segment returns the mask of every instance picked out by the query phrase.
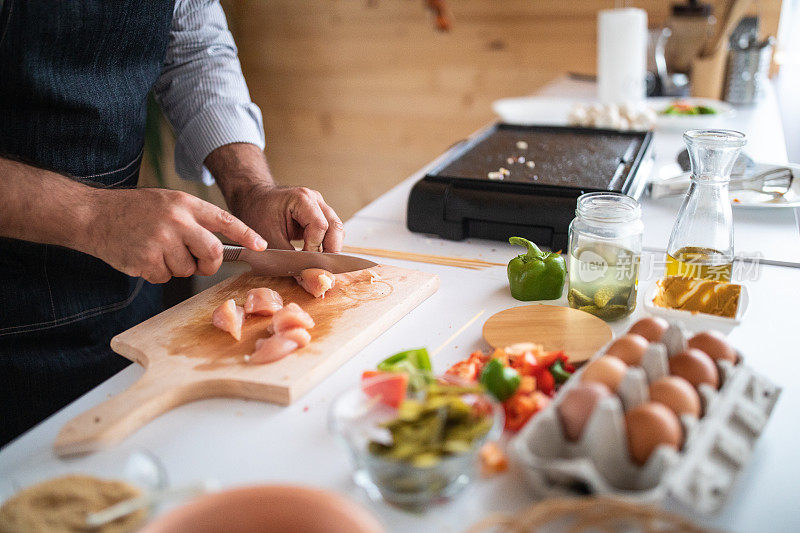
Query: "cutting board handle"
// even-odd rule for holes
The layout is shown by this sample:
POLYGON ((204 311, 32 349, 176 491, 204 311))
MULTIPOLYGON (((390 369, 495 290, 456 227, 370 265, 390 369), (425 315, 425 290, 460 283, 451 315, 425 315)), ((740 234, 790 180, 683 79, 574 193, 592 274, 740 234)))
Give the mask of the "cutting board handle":
POLYGON ((188 381, 176 375, 173 382, 164 379, 166 373, 150 367, 140 379, 129 388, 67 422, 60 431, 54 444, 54 450, 57 455, 62 457, 87 454, 97 451, 121 440, 154 418, 179 405, 189 402, 197 396, 198 381, 188 381))

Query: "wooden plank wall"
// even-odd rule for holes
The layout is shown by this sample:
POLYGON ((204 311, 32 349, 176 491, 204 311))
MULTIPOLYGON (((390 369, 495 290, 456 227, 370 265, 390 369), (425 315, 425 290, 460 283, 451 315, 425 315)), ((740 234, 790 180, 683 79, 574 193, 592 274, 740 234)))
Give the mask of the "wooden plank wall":
MULTIPOLYGON (((569 71, 595 73, 596 11, 616 6, 614 2, 595 0, 448 0, 455 21, 451 33, 436 32, 423 0, 228 0, 223 2, 238 45, 241 61, 253 98, 263 111, 267 140, 267 155, 276 178, 283 184, 304 184, 320 190, 344 219, 438 155, 447 147, 494 118, 489 104, 497 98, 529 94, 552 79, 569 71)), ((670 4, 664 0, 641 0, 628 4, 647 9, 651 26, 664 24, 670 4)), ((781 0, 763 0, 757 5, 768 33, 775 34, 781 0)))

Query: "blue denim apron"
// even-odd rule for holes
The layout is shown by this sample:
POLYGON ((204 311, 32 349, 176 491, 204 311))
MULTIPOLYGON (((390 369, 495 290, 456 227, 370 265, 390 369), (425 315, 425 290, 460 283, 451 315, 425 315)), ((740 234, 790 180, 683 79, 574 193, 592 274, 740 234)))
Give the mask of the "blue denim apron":
MULTIPOLYGON (((146 97, 160 72, 167 46, 173 10, 173 0, 0 0, 0 155, 61 173, 96 187, 111 188, 135 187, 138 181, 146 114, 146 97)), ((109 350, 111 337, 160 311, 160 289, 140 279, 124 275, 97 258, 66 248, 0 238, 0 446, 126 366, 128 361, 109 350)))

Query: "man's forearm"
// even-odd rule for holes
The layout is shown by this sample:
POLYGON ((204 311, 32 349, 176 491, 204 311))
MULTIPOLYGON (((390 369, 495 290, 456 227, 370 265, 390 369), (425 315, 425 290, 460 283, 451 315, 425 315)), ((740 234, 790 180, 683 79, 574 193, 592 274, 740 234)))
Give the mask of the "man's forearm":
POLYGON ((275 184, 268 167, 265 156, 258 146, 248 143, 233 143, 217 148, 208 155, 204 163, 216 180, 230 209, 235 213, 242 202, 243 195, 247 195, 254 187, 263 188, 273 188, 275 184))
POLYGON ((53 172, 48 171, 0 157, 0 236, 48 244, 55 244, 83 251, 87 251, 89 233, 94 215, 93 203, 97 190, 53 172))

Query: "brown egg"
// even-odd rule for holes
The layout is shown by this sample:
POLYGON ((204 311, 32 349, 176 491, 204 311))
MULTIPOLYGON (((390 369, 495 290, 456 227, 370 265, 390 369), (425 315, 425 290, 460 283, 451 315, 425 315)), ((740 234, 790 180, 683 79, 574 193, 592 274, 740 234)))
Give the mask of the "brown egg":
POLYGON ((702 383, 707 383, 717 390, 719 387, 719 375, 717 367, 711 358, 703 352, 695 348, 687 348, 687 350, 669 358, 669 373, 683 378, 688 381, 696 388, 702 383))
POLYGON ((649 342, 643 336, 636 334, 629 333, 615 340, 606 351, 606 355, 612 355, 617 357, 628 365, 635 366, 640 365, 642 357, 647 349, 649 342))
POLYGON ((628 367, 622 360, 615 356, 605 355, 591 362, 582 373, 582 381, 592 381, 601 383, 605 385, 614 392, 623 379, 628 367))
POLYGON ((650 401, 657 402, 663 404, 673 411, 677 415, 688 414, 699 418, 701 414, 701 403, 699 395, 692 385, 684 378, 676 376, 665 376, 651 383, 649 387, 649 391, 650 401))
POLYGON ((577 383, 566 392, 557 409, 566 438, 573 442, 579 439, 597 403, 604 398, 611 397, 612 393, 606 385, 592 381, 577 383))
POLYGON ((640 335, 650 342, 659 342, 670 325, 665 319, 658 317, 648 317, 639 320, 629 329, 628 333, 640 335))
POLYGON ((678 418, 672 411, 662 404, 653 402, 647 402, 632 409, 625 414, 629 451, 633 461, 640 465, 644 465, 654 450, 660 445, 667 445, 678 451, 682 445, 683 431, 678 418))
POLYGON ((688 340, 688 347, 699 349, 715 360, 727 360, 734 364, 738 363, 738 358, 735 351, 721 334, 711 331, 698 333, 688 340))

